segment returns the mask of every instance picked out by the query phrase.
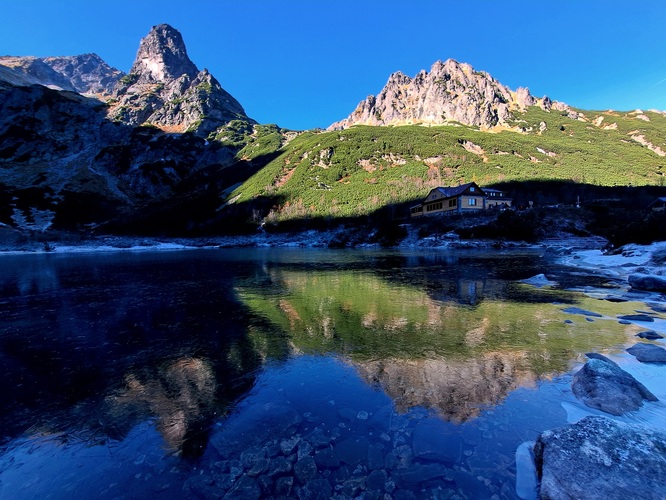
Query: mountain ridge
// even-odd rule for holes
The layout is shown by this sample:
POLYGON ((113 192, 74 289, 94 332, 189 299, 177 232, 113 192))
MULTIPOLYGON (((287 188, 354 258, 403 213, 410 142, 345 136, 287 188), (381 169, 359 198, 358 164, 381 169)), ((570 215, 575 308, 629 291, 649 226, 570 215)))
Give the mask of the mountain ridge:
POLYGON ((82 94, 107 95, 111 93, 116 83, 125 73, 110 66, 95 53, 88 53, 75 56, 58 56, 46 57, 22 56, 0 56, 0 67, 9 68, 25 77, 25 84, 40 84, 50 88, 77 92, 82 94))
POLYGON ((515 111, 523 112, 527 107, 538 106, 545 110, 569 111, 570 107, 547 97, 535 98, 526 87, 520 87, 514 92, 485 72, 475 70, 471 65, 450 59, 444 61, 436 61, 428 72, 422 69, 413 79, 399 71, 391 74, 385 86, 376 96, 371 95, 359 103, 355 110, 346 118, 332 124, 327 130, 340 130, 356 125, 384 126, 393 125, 412 125, 416 124, 435 125, 458 123, 490 130, 499 127, 511 127, 516 120, 515 111))
MULTIPOLYGON (((45 58, 8 56, 0 59, 0 223, 30 229, 51 227, 70 228, 96 227, 103 223, 125 228, 147 211, 159 212, 191 199, 215 198, 230 185, 242 181, 249 163, 235 169, 229 168, 238 162, 234 156, 252 136, 256 122, 248 117, 239 103, 225 91, 207 70, 199 71, 189 59, 180 32, 166 25, 157 25, 142 40, 130 75, 109 66, 94 54, 45 58), (224 140, 232 129, 235 140, 224 140)), ((175 213, 169 219, 172 225, 191 224, 187 215, 175 213)), ((162 228, 169 224, 158 219, 154 226, 162 228)))
MULTIPOLYGON (((94 55, 53 58, 0 58, 0 223, 30 230, 32 217, 61 228, 106 227, 113 230, 171 234, 198 231, 248 230, 262 224, 301 220, 362 217, 403 206, 424 196, 431 187, 476 181, 486 186, 536 180, 585 185, 663 186, 666 163, 666 113, 634 112, 627 113, 583 111, 545 97, 533 97, 527 88, 510 89, 488 74, 453 60, 433 64, 430 72, 422 71, 412 78, 396 71, 380 94, 362 101, 353 114, 327 131, 290 132, 273 125, 258 125, 206 69, 200 70, 189 58, 181 34, 169 25, 156 25, 142 39, 129 74, 111 68, 94 55)), ((555 196, 537 192, 536 202, 554 203, 555 196)))

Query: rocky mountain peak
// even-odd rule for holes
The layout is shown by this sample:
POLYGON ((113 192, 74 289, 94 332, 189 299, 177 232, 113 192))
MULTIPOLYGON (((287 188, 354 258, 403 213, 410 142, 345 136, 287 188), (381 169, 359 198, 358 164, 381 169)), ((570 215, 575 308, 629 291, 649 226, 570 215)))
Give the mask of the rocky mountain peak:
POLYGON ((195 78, 199 71, 193 62, 189 59, 183 39, 179 31, 166 24, 161 24, 153 27, 149 33, 141 40, 138 52, 129 74, 138 76, 138 81, 143 83, 154 82, 163 82, 176 79, 186 74, 191 80, 195 78))
MULTIPOLYGON (((499 82, 486 72, 476 71, 471 65, 450 59, 444 62, 438 61, 433 64, 429 72, 422 70, 413 79, 400 72, 393 73, 385 86, 377 96, 370 96, 360 103, 349 117, 330 126, 329 129, 342 129, 358 124, 368 125, 443 124, 454 122, 486 129, 508 126, 514 118, 514 111, 522 111, 529 106, 538 105, 548 110, 554 105, 548 98, 538 99, 532 96, 527 88, 520 88, 515 92, 499 82)), ((556 107, 567 108, 564 104, 558 102, 556 107)))
POLYGON ((191 132, 202 137, 214 136, 217 129, 232 120, 239 120, 254 123, 246 114, 240 103, 224 90, 216 79, 206 70, 199 71, 188 56, 182 36, 177 30, 166 24, 160 24, 152 28, 146 37, 141 40, 135 61, 129 73, 118 81, 109 104, 109 115, 114 119, 130 125, 152 125, 166 132, 174 133, 191 132))

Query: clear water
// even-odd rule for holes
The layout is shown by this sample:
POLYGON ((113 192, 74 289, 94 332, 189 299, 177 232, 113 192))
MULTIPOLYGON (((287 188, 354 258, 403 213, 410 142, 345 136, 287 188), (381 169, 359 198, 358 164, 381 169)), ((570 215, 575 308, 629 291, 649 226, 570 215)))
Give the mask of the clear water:
MULTIPOLYGON (((569 272, 535 252, 351 251, 244 249, 104 254, 2 256, 0 266, 0 498, 256 498, 261 497, 338 498, 529 498, 535 496, 526 443, 543 431, 596 412, 579 404, 570 391, 571 375, 589 350, 609 354, 661 398, 664 367, 641 365, 622 351, 644 325, 619 323, 616 316, 650 308, 640 301, 617 303, 569 291, 573 288, 614 291, 616 286, 596 276, 569 272), (516 281, 544 273, 561 285, 540 290, 516 281), (564 311, 572 307, 597 312, 594 317, 564 311)), ((662 403, 653 403, 623 418, 663 426, 665 410, 662 403)))

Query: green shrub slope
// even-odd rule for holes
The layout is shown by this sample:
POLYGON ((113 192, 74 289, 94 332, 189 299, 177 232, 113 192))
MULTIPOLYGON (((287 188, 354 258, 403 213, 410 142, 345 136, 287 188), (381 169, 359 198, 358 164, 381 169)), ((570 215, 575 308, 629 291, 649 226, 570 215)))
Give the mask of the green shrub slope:
POLYGON ((656 112, 583 111, 579 119, 570 118, 567 113, 553 110, 547 112, 536 106, 519 115, 511 129, 489 132, 466 126, 411 126, 379 127, 357 126, 341 131, 309 131, 301 134, 272 155, 266 155, 271 161, 228 196, 228 204, 246 204, 250 206, 258 200, 276 199, 267 215, 270 222, 315 217, 350 217, 370 214, 387 205, 408 202, 422 198, 434 187, 474 181, 483 186, 514 181, 559 181, 600 186, 663 186, 666 159, 666 116, 656 112))

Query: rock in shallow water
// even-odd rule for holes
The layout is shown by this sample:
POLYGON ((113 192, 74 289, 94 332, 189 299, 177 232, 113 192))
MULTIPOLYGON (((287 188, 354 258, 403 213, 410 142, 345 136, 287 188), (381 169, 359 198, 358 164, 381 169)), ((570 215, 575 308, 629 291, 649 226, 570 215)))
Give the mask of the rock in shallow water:
POLYGON ((602 317, 602 315, 598 313, 572 306, 573 307, 568 307, 564 309, 561 310, 564 312, 570 314, 574 314, 587 316, 592 317, 602 317))
POLYGON ((355 465, 367 461, 369 445, 370 444, 368 440, 364 438, 349 438, 340 442, 335 445, 335 451, 342 462, 351 465, 355 465))
POLYGON ((666 490, 666 431, 640 425, 617 422, 607 418, 589 416, 575 424, 543 432, 539 437, 534 449, 535 460, 540 481, 539 493, 541 498, 554 500, 577 498, 610 500, 631 498, 652 499, 662 499, 666 490))
POLYGON ((637 337, 652 340, 662 339, 663 337, 656 332, 652 330, 648 330, 640 332, 634 336, 636 336, 637 337))
POLYGON ((544 274, 539 274, 527 279, 521 280, 521 282, 539 288, 546 286, 552 286, 557 285, 557 282, 552 281, 547 278, 544 274))
POLYGON ((635 356, 638 361, 650 363, 666 363, 666 351, 664 348, 651 344, 643 343, 639 343, 627 349, 627 352, 635 356))
POLYGON ((320 478, 308 482, 298 490, 298 498, 301 500, 327 500, 331 498, 332 494, 330 483, 327 480, 320 478))
POLYGON ((633 274, 628 277, 629 285, 634 289, 650 291, 659 291, 661 292, 666 291, 666 277, 643 274, 633 274))
POLYGON ((656 397, 642 384, 631 375, 623 370, 614 362, 599 354, 591 353, 587 355, 591 359, 575 374, 572 385, 572 389, 576 397, 588 406, 599 409, 613 415, 621 415, 626 412, 636 410, 642 406, 644 400, 657 401, 656 397))
POLYGON ((452 424, 448 424, 437 419, 425 419, 416 426, 413 436, 413 450, 415 456, 422 459, 435 460, 440 460, 450 464, 456 463, 460 460, 462 449, 462 440, 456 428, 452 424))
POLYGON ((268 440, 270 436, 279 437, 284 435, 291 436, 292 432, 303 420, 294 409, 285 405, 274 403, 266 403, 268 404, 251 406, 236 418, 226 421, 225 433, 215 434, 211 437, 211 445, 219 452, 222 457, 235 455, 251 447, 260 445, 268 440), (250 434, 247 429, 253 429, 250 434))
POLYGON ((648 322, 654 322, 654 318, 651 316, 647 314, 629 314, 631 315, 627 315, 619 316, 620 321, 621 320, 631 321, 648 322))
POLYGON ((234 484, 233 488, 228 492, 227 497, 232 498, 242 498, 250 500, 253 499, 259 499, 261 495, 261 489, 258 483, 252 478, 244 476, 234 484))

